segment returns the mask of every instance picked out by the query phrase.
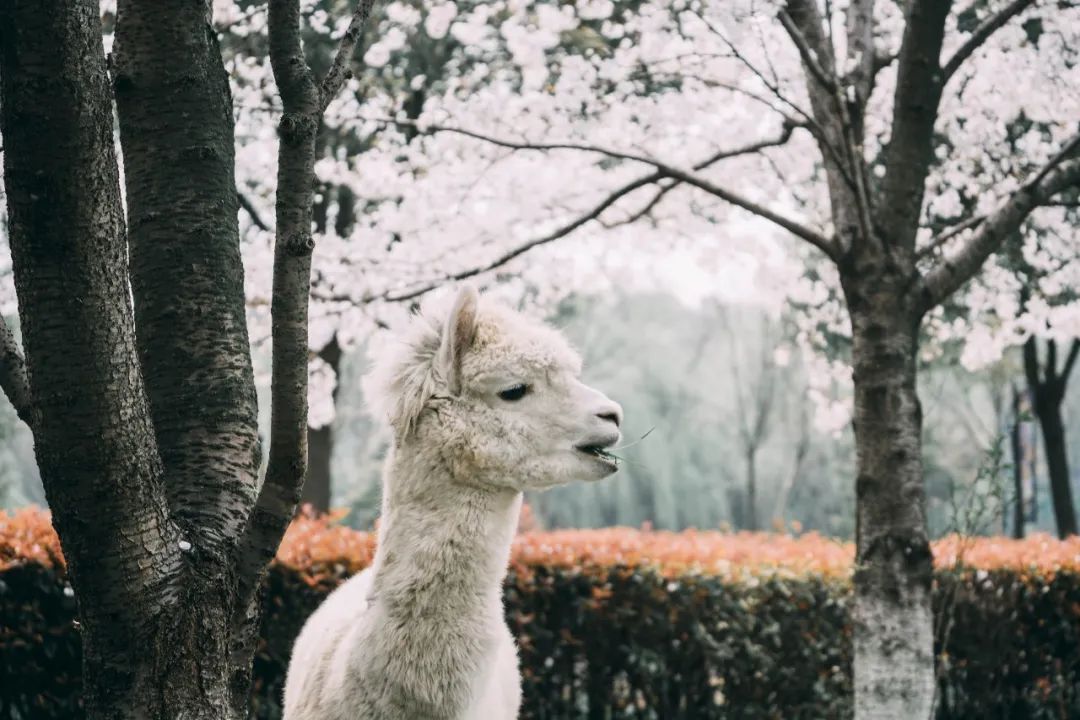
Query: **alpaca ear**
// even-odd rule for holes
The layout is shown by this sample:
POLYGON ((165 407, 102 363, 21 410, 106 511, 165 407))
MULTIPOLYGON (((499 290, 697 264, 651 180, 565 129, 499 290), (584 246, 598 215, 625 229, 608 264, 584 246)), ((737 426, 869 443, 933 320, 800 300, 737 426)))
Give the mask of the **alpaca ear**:
POLYGON ((476 327, 478 299, 477 291, 470 285, 462 287, 454 302, 443 329, 439 357, 440 364, 451 392, 457 395, 461 390, 461 364, 463 356, 473 343, 476 327))

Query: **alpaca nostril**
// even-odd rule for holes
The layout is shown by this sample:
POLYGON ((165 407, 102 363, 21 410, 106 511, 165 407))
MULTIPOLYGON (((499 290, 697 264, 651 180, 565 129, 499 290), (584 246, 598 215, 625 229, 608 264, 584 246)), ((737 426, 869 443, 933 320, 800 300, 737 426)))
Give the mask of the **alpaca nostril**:
POLYGON ((619 427, 621 423, 621 413, 614 411, 597 413, 597 417, 603 420, 611 422, 617 427, 619 427))

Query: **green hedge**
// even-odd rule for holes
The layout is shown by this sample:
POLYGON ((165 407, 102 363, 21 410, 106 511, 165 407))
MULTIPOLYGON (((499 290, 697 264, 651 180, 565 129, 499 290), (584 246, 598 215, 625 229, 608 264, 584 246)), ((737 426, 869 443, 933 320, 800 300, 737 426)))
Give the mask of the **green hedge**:
MULTIPOLYGON (((592 720, 602 718, 708 719, 715 718, 843 718, 851 716, 850 591, 842 581, 762 579, 734 586, 709 577, 662 578, 650 572, 617 567, 574 570, 534 567, 527 575, 511 574, 506 591, 509 622, 519 640, 525 680, 523 718, 539 720, 592 720)), ((939 718, 1056 719, 1080 717, 1080 583, 1075 573, 1060 573, 1049 579, 1003 571, 939 574, 934 600, 940 616, 949 618, 946 653, 939 652, 939 718)), ((79 636, 73 625, 76 604, 55 572, 30 563, 0 573, 0 720, 79 718, 79 636)), ((295 571, 274 566, 267 591, 262 643, 256 661, 255 718, 279 719, 281 687, 292 638, 334 581, 314 585, 295 571)))

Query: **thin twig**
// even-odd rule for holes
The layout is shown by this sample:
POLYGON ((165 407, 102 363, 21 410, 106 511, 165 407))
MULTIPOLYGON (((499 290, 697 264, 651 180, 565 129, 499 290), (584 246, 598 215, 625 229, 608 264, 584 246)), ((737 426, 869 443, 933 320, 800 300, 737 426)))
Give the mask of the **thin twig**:
POLYGON ((998 30, 1016 16, 1035 4, 1036 0, 1015 0, 978 26, 972 34, 945 64, 943 68, 943 86, 956 72, 963 63, 998 30))
POLYGON ((835 78, 829 76, 819 63, 816 55, 788 12, 786 10, 780 12, 778 16, 782 24, 795 45, 805 66, 809 69, 813 76, 821 86, 831 92, 835 91, 836 86, 835 78))
POLYGON ((421 124, 402 119, 392 120, 371 119, 375 122, 393 123, 415 126, 422 133, 446 132, 459 134, 498 146, 517 150, 540 151, 558 149, 570 149, 590 152, 617 159, 634 161, 654 167, 657 172, 649 176, 652 182, 664 178, 671 178, 696 187, 731 204, 772 222, 813 245, 833 259, 839 257, 832 241, 815 231, 764 207, 736 193, 716 185, 705 178, 699 176, 692 170, 684 170, 647 156, 584 143, 570 142, 541 143, 510 140, 486 135, 478 132, 450 126, 421 124))
POLYGON ((347 66, 353 57, 371 13, 375 0, 359 0, 353 14, 349 24, 341 40, 332 64, 320 86, 321 108, 324 110, 340 91, 345 82, 352 74, 347 66))
POLYGON ((971 217, 960 223, 950 228, 931 240, 929 244, 917 252, 916 258, 921 259, 931 254, 941 247, 954 237, 967 230, 977 228, 986 218, 985 214, 971 217))
POLYGON ((254 206, 250 199, 243 193, 238 190, 237 195, 240 206, 244 209, 254 224, 260 229, 267 232, 273 232, 272 228, 264 221, 258 211, 254 206))

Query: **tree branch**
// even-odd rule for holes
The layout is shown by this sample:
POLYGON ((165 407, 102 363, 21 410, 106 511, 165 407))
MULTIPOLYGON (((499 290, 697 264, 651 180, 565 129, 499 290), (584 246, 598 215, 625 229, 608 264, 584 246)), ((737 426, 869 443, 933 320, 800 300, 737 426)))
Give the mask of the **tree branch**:
POLYGON ((1046 361, 1044 369, 1045 382, 1049 385, 1056 384, 1057 376, 1057 348, 1056 341, 1051 337, 1047 342, 1047 350, 1046 361))
POLYGON ((954 292, 972 277, 990 255, 999 249, 1006 238, 1017 230, 1030 213, 1060 191, 1080 184, 1080 159, 1067 160, 1080 146, 1079 132, 1030 180, 981 223, 979 228, 955 254, 927 273, 922 282, 923 312, 934 307, 954 292))
POLYGON ((285 114, 296 113, 309 113, 318 111, 319 94, 315 84, 314 76, 307 62, 302 45, 300 23, 300 10, 298 0, 269 0, 268 34, 270 58, 274 76, 280 93, 285 114))
POLYGON ((670 181, 660 186, 653 195, 648 202, 636 211, 621 219, 613 222, 609 222, 599 221, 604 228, 609 230, 619 227, 633 224, 644 217, 650 214, 669 193, 681 185, 679 181, 670 181))
MULTIPOLYGON (((534 151, 569 149, 599 154, 611 158, 637 162, 654 167, 656 172, 649 176, 649 183, 668 177, 698 188, 727 202, 770 221, 813 245, 835 260, 838 256, 835 246, 829 239, 817 232, 766 208, 740 195, 722 188, 695 174, 693 170, 684 170, 648 156, 625 152, 587 143, 569 142, 539 143, 516 141, 490 136, 474 131, 444 125, 421 125, 405 120, 388 120, 372 119, 376 122, 416 126, 421 133, 431 134, 441 132, 455 133, 508 149, 534 151)), ((745 154, 745 150, 724 153, 725 158, 736 154, 745 154)), ((751 147, 759 147, 758 142, 751 147)))
POLYGON ((815 119, 823 134, 817 139, 823 155, 832 204, 832 221, 837 230, 839 250, 845 251, 853 247, 860 241, 873 242, 875 237, 871 230, 871 211, 870 184, 862 149, 862 107, 858 97, 844 97, 836 71, 836 62, 831 42, 822 31, 822 20, 817 3, 809 0, 789 0, 779 18, 801 54, 807 76, 806 85, 815 119), (815 59, 820 63, 816 66, 812 63, 815 59))
POLYGON ((526 242, 501 255, 489 263, 456 273, 445 275, 437 280, 431 281, 422 286, 397 293, 387 292, 368 301, 380 300, 391 302, 401 302, 415 299, 449 282, 463 280, 496 269, 530 250, 564 237, 598 217, 621 198, 640 188, 650 185, 664 178, 663 174, 658 171, 638 178, 618 188, 587 212, 570 222, 545 235, 526 242))
POLYGON ((1037 343, 1035 336, 1031 335, 1025 341, 1022 349, 1023 363, 1026 378, 1030 389, 1033 395, 1037 392, 1041 382, 1039 371, 1037 343))
POLYGON ((1059 377, 1059 379, 1063 386, 1067 384, 1080 351, 1080 339, 1074 339, 1072 343, 1064 365, 1059 377))
POLYGON ((238 191, 237 196, 239 204, 245 211, 255 226, 264 231, 268 232, 272 232, 272 228, 263 220, 260 214, 251 201, 244 193, 238 191))
POLYGON ((998 30, 1019 14, 1035 4, 1035 0, 1015 0, 978 26, 970 36, 943 66, 943 72, 942 85, 946 84, 964 62, 998 30))
POLYGON ((347 66, 355 52, 371 13, 375 0, 359 0, 352 16, 350 23, 341 40, 333 62, 322 82, 320 87, 321 107, 324 110, 339 92, 351 73, 347 66))
POLYGON ((884 152, 884 162, 887 172, 881 184, 880 223, 891 246, 902 251, 913 249, 921 213, 926 181, 933 155, 933 128, 937 116, 943 84, 939 64, 945 24, 952 0, 911 0, 900 53, 890 140, 884 152))
MULTIPOLYGON (((700 171, 722 160, 737 156, 755 153, 769 147, 781 146, 787 143, 796 127, 807 127, 804 123, 789 121, 784 124, 780 136, 774 139, 754 142, 740 148, 728 151, 721 151, 706 159, 695 164, 693 170, 700 171)), ((651 212, 667 194, 681 185, 681 181, 675 180, 661 186, 644 206, 627 217, 614 223, 607 224, 601 223, 607 230, 619 226, 632 224, 651 212)))
POLYGON ((916 259, 921 259, 932 254, 938 249, 942 247, 951 239, 965 231, 979 226, 987 218, 983 215, 973 216, 954 226, 944 231, 931 240, 929 244, 918 251, 916 255, 916 259))
POLYGON ((269 0, 270 59, 284 106, 279 128, 279 139, 272 302, 272 362, 270 452, 264 481, 237 548, 238 606, 237 624, 244 621, 255 591, 292 518, 300 498, 307 467, 308 309, 311 280, 312 233, 315 141, 330 90, 338 91, 344 81, 344 69, 363 31, 363 23, 370 14, 372 0, 360 0, 330 71, 319 88, 303 55, 300 32, 299 0, 269 0))
POLYGON ((593 144, 573 141, 541 142, 517 141, 490 135, 476 131, 458 127, 431 123, 424 123, 406 119, 366 118, 377 123, 415 128, 418 134, 433 135, 439 133, 457 134, 500 147, 517 151, 521 150, 536 151, 565 150, 575 150, 603 155, 610 158, 636 162, 649 165, 657 165, 658 161, 649 156, 615 149, 593 144))
POLYGON ((864 107, 870 96, 877 70, 878 57, 875 51, 873 40, 873 20, 874 0, 852 0, 847 10, 846 22, 847 28, 847 65, 845 79, 855 90, 859 106, 864 107))
POLYGON ((820 85, 831 93, 836 89, 837 85, 835 76, 824 69, 819 61, 823 54, 820 48, 815 49, 810 47, 806 38, 799 29, 789 13, 785 10, 780 12, 778 16, 783 26, 795 45, 801 57, 803 63, 808 69, 813 77, 820 85))
POLYGON ((19 418, 32 428, 31 413, 32 408, 25 363, 14 337, 5 320, 0 315, 0 385, 14 408, 19 418))

